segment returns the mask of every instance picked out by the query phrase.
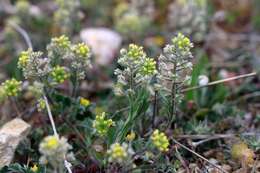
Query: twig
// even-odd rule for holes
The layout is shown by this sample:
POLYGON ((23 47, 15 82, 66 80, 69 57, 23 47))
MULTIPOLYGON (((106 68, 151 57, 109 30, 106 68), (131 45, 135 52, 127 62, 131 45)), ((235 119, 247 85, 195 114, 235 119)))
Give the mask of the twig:
MULTIPOLYGON (((252 77, 257 75, 257 72, 254 72, 246 74, 233 77, 219 80, 208 83, 207 85, 197 86, 186 88, 181 90, 180 92, 183 93, 190 91, 196 90, 199 89, 206 87, 207 87, 219 84, 227 82, 234 80, 240 79, 243 78, 252 77)), ((170 92, 172 92, 169 89, 165 89, 165 91, 170 92)), ((171 94, 166 95, 168 96, 171 94)), ((153 100, 152 98, 151 100, 153 100)))
POLYGON ((211 86, 222 83, 228 82, 230 81, 239 79, 244 78, 256 76, 258 74, 255 72, 251 72, 253 73, 243 74, 245 75, 240 75, 233 77, 228 78, 215 81, 208 83, 207 85, 197 86, 192 87, 181 90, 182 93, 189 91, 196 90, 202 88, 211 86))
MULTIPOLYGON (((215 140, 217 138, 234 138, 240 134, 210 134, 208 135, 182 135, 174 136, 174 138, 185 139, 187 138, 195 140, 196 139, 202 139, 213 138, 214 136, 215 140)), ((239 135, 244 136, 253 136, 257 135, 256 136, 260 135, 260 133, 243 133, 239 135)))
POLYGON ((229 136, 217 137, 219 136, 213 137, 215 136, 201 140, 197 142, 194 142, 190 143, 194 146, 192 147, 196 147, 206 142, 213 140, 224 138, 231 138, 229 136))
POLYGON ((201 155, 190 149, 184 145, 180 143, 174 139, 172 137, 172 141, 177 144, 181 146, 183 148, 192 153, 198 157, 202 159, 210 164, 221 171, 225 173, 229 173, 228 172, 217 165, 211 162, 207 159, 201 155))
POLYGON ((29 36, 26 31, 17 24, 12 22, 9 22, 9 25, 13 27, 17 32, 21 34, 21 35, 24 39, 28 47, 28 48, 33 49, 32 44, 32 43, 29 36))

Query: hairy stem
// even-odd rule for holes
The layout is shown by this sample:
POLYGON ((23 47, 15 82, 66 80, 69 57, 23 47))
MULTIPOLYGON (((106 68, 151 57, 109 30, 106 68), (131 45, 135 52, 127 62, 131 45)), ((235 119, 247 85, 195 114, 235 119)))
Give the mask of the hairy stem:
MULTIPOLYGON (((44 95, 44 97, 43 95, 45 102, 49 118, 51 122, 52 127, 54 134, 58 139, 59 137, 59 136, 57 132, 53 116, 51 112, 47 97, 44 95)), ((70 167, 72 166, 71 163, 66 160, 65 155, 64 158, 64 165, 68 171, 70 173, 72 173, 72 171, 70 167)), ((61 168, 60 170, 62 170, 61 168)))
MULTIPOLYGON (((177 119, 176 115, 177 116, 176 102, 177 86, 176 80, 174 76, 174 78, 172 84, 171 94, 171 98, 169 99, 171 99, 170 110, 170 118, 169 125, 170 127, 173 122, 175 116, 177 119)), ((177 70, 176 72, 177 65, 176 63, 172 64, 174 65, 173 70, 173 74, 176 75, 177 70)))
POLYGON ((49 118, 50 119, 52 128, 55 136, 58 137, 58 135, 54 121, 53 116, 51 112, 47 97, 45 95, 43 96, 45 101, 45 102, 48 114, 49 118))

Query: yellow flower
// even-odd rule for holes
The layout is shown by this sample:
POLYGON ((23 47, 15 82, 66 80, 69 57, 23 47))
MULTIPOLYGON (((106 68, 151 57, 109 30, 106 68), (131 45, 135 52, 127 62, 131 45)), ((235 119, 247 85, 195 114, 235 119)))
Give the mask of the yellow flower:
POLYGON ((189 38, 185 36, 181 33, 178 33, 178 35, 172 39, 173 44, 177 46, 178 49, 183 50, 188 50, 193 46, 189 38))
POLYGON ((90 50, 88 46, 84 43, 80 43, 76 45, 75 46, 73 49, 73 50, 78 56, 83 57, 88 57, 90 50))
POLYGON ((64 67, 59 66, 55 66, 57 67, 54 67, 51 73, 51 75, 54 81, 59 84, 64 82, 65 80, 69 78, 69 74, 64 67))
POLYGON ((64 35, 63 35, 59 37, 52 38, 52 42, 58 45, 59 47, 64 48, 69 48, 70 46, 70 42, 68 37, 64 35))
POLYGON ((85 107, 86 107, 90 105, 90 101, 87 99, 81 97, 80 100, 80 105, 84 106, 85 107))
POLYGON ((38 104, 37 105, 38 111, 41 111, 45 109, 46 105, 45 100, 41 98, 38 100, 38 104))
POLYGON ((54 149, 58 147, 59 143, 58 138, 55 136, 51 136, 47 138, 46 139, 45 143, 46 141, 45 146, 45 147, 49 149, 54 149))
POLYGON ((166 152, 170 149, 168 148, 169 146, 169 141, 167 137, 163 132, 159 132, 159 131, 157 128, 153 133, 151 137, 152 141, 153 144, 162 152, 166 152))
POLYGON ((128 49, 127 56, 132 59, 136 61, 138 61, 140 58, 145 56, 145 52, 143 51, 143 47, 133 44, 130 44, 128 49))
POLYGON ((115 124, 113 120, 111 119, 106 119, 105 114, 105 113, 104 111, 101 115, 96 115, 96 118, 93 123, 93 128, 97 129, 96 130, 101 136, 106 135, 110 127, 114 125, 115 124))
POLYGON ((135 139, 136 135, 132 130, 128 135, 127 133, 126 140, 131 141, 133 141, 135 139))
POLYGON ((18 66, 19 68, 23 68, 27 65, 29 60, 29 56, 30 50, 26 51, 22 51, 19 56, 18 62, 18 66))
POLYGON ((247 144, 246 144, 242 142, 235 144, 232 146, 231 153, 233 159, 238 160, 241 162, 245 163, 246 165, 251 164, 254 162, 254 152, 249 148, 248 148, 247 144))
POLYGON ((126 157, 128 156, 127 149, 127 145, 123 144, 124 145, 120 145, 119 143, 114 143, 114 145, 113 143, 108 151, 109 157, 109 161, 111 162, 116 161, 114 162, 119 162, 119 163, 123 162, 126 157))
POLYGON ((143 62, 142 66, 140 70, 140 73, 144 75, 149 75, 147 76, 152 75, 153 75, 157 73, 156 66, 156 61, 154 59, 150 58, 145 58, 144 63, 143 62))
POLYGON ((32 168, 31 166, 31 171, 36 172, 38 171, 38 167, 35 163, 32 168))
POLYGON ((17 81, 17 80, 13 78, 9 80, 6 80, 2 85, 2 86, 6 95, 9 96, 17 96, 20 91, 22 90, 22 85, 21 87, 22 82, 21 81, 17 81))

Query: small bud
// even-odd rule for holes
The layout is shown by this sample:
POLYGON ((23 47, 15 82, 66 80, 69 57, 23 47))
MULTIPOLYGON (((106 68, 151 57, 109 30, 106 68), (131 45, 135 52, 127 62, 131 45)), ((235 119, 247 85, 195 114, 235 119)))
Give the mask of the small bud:
POLYGON ((2 82, 2 86, 6 95, 9 96, 17 96, 18 94, 22 89, 21 85, 22 83, 21 81, 17 81, 17 80, 13 78, 9 80, 6 80, 3 84, 2 82))
POLYGON ((60 66, 55 66, 57 67, 54 67, 51 73, 51 76, 55 83, 59 84, 64 82, 65 80, 69 78, 69 74, 70 73, 66 72, 65 68, 60 66))

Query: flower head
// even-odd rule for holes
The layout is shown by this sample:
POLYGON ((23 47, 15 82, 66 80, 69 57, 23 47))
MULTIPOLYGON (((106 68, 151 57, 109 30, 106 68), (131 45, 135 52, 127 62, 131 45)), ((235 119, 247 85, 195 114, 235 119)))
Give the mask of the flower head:
POLYGON ((89 64, 91 64, 90 60, 91 62, 90 56, 91 58, 90 48, 84 43, 78 43, 80 44, 73 45, 72 48, 72 58, 70 60, 70 65, 74 72, 75 70, 77 75, 78 79, 84 79, 85 75, 86 75, 86 71, 91 65, 89 64))
POLYGON ((140 72, 142 75, 146 75, 150 76, 156 74, 157 70, 156 69, 156 61, 154 59, 150 58, 145 58, 145 59, 141 67, 140 72))
POLYGON ((74 54, 75 53, 77 56, 82 57, 89 57, 90 50, 88 46, 84 43, 80 43, 76 45, 73 47, 74 54))
POLYGON ((46 104, 44 99, 40 98, 38 101, 37 107, 38 111, 41 111, 45 109, 46 108, 46 104))
POLYGON ((106 119, 105 114, 105 113, 104 111, 101 115, 97 115, 96 118, 93 123, 93 128, 97 129, 96 130, 101 136, 106 135, 110 127, 114 125, 114 123, 112 119, 106 119))
POLYGON ((117 83, 114 88, 114 90, 115 94, 120 95, 124 94, 133 93, 140 87, 148 87, 150 83, 152 78, 157 72, 156 67, 156 63, 152 58, 148 58, 142 47, 134 44, 130 44, 128 48, 129 49, 121 49, 120 54, 121 55, 119 59, 118 58, 118 62, 122 67, 124 69, 117 68, 114 72, 114 73, 117 77, 117 83))
POLYGON ((55 45, 56 45, 61 48, 65 49, 70 47, 70 42, 68 37, 64 35, 59 36, 61 37, 56 37, 52 38, 51 42, 55 45))
POLYGON ((57 149, 57 148, 59 145, 59 139, 55 136, 50 136, 45 138, 43 144, 42 142, 42 147, 49 150, 53 150, 57 149))
POLYGON ((80 100, 80 105, 84 106, 85 107, 86 107, 90 105, 90 101, 87 99, 81 97, 80 100))
POLYGON ((136 135, 132 130, 128 135, 127 133, 126 140, 129 141, 133 141, 135 139, 136 135))
POLYGON ((159 57, 158 62, 158 70, 159 72, 157 76, 157 81, 158 81, 156 85, 157 89, 161 89, 165 93, 172 91, 173 85, 177 85, 176 96, 179 99, 175 99, 180 103, 182 101, 183 93, 180 92, 182 88, 190 82, 190 78, 192 69, 192 65, 191 60, 193 56, 192 57, 191 49, 193 45, 188 38, 183 35, 184 34, 179 33, 177 36, 172 39, 172 44, 169 44, 164 47, 163 52, 159 57))
POLYGON ((254 161, 254 153, 249 147, 248 149, 248 145, 242 142, 235 144, 232 146, 231 153, 232 158, 239 161, 244 163, 248 165, 248 164, 252 164, 254 161))
POLYGON ((23 70, 23 74, 26 79, 31 78, 29 79, 35 78, 39 79, 38 78, 43 76, 49 73, 50 69, 50 62, 48 58, 44 58, 42 57, 43 53, 41 52, 35 52, 31 50, 33 49, 29 49, 26 51, 22 51, 20 54, 18 62, 18 67, 23 70))
POLYGON ((59 138, 59 137, 52 135, 54 136, 49 136, 45 137, 41 143, 40 142, 39 150, 42 155, 42 156, 40 159, 41 163, 45 163, 43 164, 49 163, 55 165, 56 165, 63 162, 64 158, 68 153, 68 152, 72 147, 68 144, 67 139, 63 137, 59 138))
POLYGON ((25 68, 27 65, 29 61, 29 58, 30 54, 29 50, 27 51, 22 51, 19 56, 18 63, 18 67, 21 68, 25 68))
POLYGON ((64 82, 65 80, 69 78, 69 74, 65 69, 65 67, 57 66, 55 67, 54 67, 51 73, 51 76, 54 81, 55 82, 59 84, 64 82))
POLYGON ((133 44, 130 44, 127 52, 127 55, 130 59, 137 60, 145 56, 145 52, 143 51, 143 47, 133 44))
POLYGON ((191 43, 189 38, 184 36, 182 33, 178 33, 178 35, 172 39, 172 43, 176 46, 177 49, 182 50, 189 51, 193 46, 193 44, 191 43))
POLYGON ((153 144, 162 152, 166 152, 170 149, 168 148, 169 146, 169 141, 167 137, 163 132, 159 132, 159 131, 157 128, 153 133, 151 137, 152 141, 153 144))
POLYGON ((119 143, 115 143, 111 145, 110 148, 107 153, 109 154, 109 161, 112 162, 122 163, 127 157, 128 156, 127 147, 129 147, 125 144, 121 145, 119 143))
POLYGON ((22 90, 21 86, 22 82, 21 81, 17 81, 17 80, 13 78, 9 80, 6 80, 2 85, 2 86, 4 90, 6 95, 9 96, 17 96, 20 91, 22 90))

